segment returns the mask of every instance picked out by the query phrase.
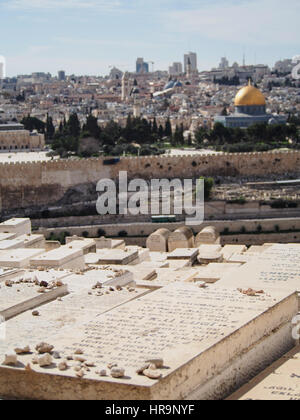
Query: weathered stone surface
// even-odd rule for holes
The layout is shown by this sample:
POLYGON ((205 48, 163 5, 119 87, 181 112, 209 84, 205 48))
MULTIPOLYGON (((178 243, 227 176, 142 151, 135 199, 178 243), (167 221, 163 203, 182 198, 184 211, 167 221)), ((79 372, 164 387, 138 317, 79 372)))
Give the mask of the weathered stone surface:
POLYGON ((5 354, 5 359, 4 357, 3 365, 10 366, 16 366, 18 364, 17 355, 14 353, 9 353, 5 354))
POLYGON ((168 242, 171 232, 167 229, 158 229, 158 230, 151 234, 148 238, 146 243, 146 247, 151 251, 149 252, 168 252, 168 242))
POLYGON ((184 227, 179 228, 172 233, 169 237, 168 242, 168 247, 170 253, 178 248, 190 248, 194 247, 194 235, 192 229, 186 226, 182 226, 184 227))
POLYGON ((125 369, 117 367, 113 367, 110 372, 111 376, 114 378, 123 378, 125 375, 125 369))
POLYGON ((66 371, 68 369, 68 365, 66 361, 62 361, 64 362, 60 362, 58 365, 58 369, 61 371, 66 371))
POLYGON ((48 353, 47 353, 42 356, 38 358, 38 363, 40 367, 44 367, 51 366, 53 361, 53 360, 52 356, 48 353))
POLYGON ((203 244, 215 244, 220 243, 220 236, 215 227, 211 226, 208 226, 201 230, 197 235, 195 239, 195 246, 198 247, 203 244))
POLYGON ((291 401, 300 400, 300 374, 299 370, 300 364, 300 347, 298 346, 282 358, 277 361, 231 396, 227 400, 272 400, 291 401))
POLYGON ((27 345, 23 347, 18 347, 14 349, 15 353, 20 355, 25 354, 31 353, 30 352, 30 346, 27 345))
POLYGON ((51 353, 54 348, 54 346, 44 342, 41 342, 35 347, 36 351, 40 354, 51 353))
POLYGON ((148 368, 150 369, 147 369, 143 371, 143 375, 151 379, 155 379, 156 380, 160 378, 161 378, 162 375, 161 372, 148 368))

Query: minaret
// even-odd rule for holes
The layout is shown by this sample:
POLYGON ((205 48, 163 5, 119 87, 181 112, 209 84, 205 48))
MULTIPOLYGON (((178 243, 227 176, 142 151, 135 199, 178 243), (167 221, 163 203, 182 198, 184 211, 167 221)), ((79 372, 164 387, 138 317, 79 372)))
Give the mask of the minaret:
POLYGON ((129 97, 130 93, 129 79, 129 75, 128 72, 125 72, 122 78, 122 98, 121 96, 122 101, 127 101, 129 97))
POLYGON ((186 75, 189 80, 191 76, 191 71, 192 67, 190 57, 188 57, 187 64, 187 73, 186 75))
POLYGON ((135 118, 139 118, 141 115, 141 111, 140 96, 140 92, 137 83, 135 79, 134 86, 135 86, 132 91, 132 95, 134 103, 133 106, 133 114, 135 118))

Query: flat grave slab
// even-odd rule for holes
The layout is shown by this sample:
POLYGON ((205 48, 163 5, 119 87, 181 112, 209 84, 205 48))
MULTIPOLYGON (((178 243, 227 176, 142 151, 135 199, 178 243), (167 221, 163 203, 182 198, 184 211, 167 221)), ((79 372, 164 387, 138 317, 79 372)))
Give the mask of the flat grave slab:
POLYGON ((245 264, 252 261, 256 259, 257 257, 253 255, 250 255, 235 253, 226 261, 229 263, 238 263, 245 264))
POLYGON ((63 280, 69 289, 69 294, 60 298, 37 307, 40 316, 33 317, 31 310, 24 312, 13 318, 6 321, 6 336, 5 341, 0 341, 0 367, 3 355, 9 350, 26 345, 29 345, 32 351, 38 342, 48 342, 51 337, 56 335, 64 328, 69 331, 76 328, 80 325, 96 319, 101 314, 111 310, 116 307, 149 293, 149 289, 141 288, 137 289, 133 288, 123 288, 120 290, 110 291, 110 287, 103 287, 102 289, 92 290, 93 281, 82 281, 82 276, 78 275, 77 276, 71 275, 63 280), (97 295, 101 291, 103 295, 97 295))
POLYGON ((97 249, 121 249, 125 250, 126 245, 124 240, 117 240, 106 238, 98 238, 96 239, 95 240, 97 249))
POLYGON ((90 270, 82 274, 73 274, 67 277, 65 281, 69 285, 69 289, 78 292, 82 289, 83 290, 89 288, 91 288, 98 283, 104 286, 126 286, 130 284, 134 283, 134 278, 132 273, 126 270, 115 269, 111 269, 109 266, 104 269, 96 269, 90 270))
POLYGON ((191 267, 194 262, 193 262, 190 260, 167 260, 168 262, 167 266, 163 268, 168 268, 176 270, 179 269, 187 268, 191 267))
POLYGON ((7 233, 14 233, 18 235, 29 234, 31 233, 31 222, 29 218, 13 218, 1 223, 0 224, 0 232, 7 233))
POLYGON ((22 248, 25 248, 24 241, 24 240, 18 238, 14 239, 4 240, 0 241, 0 250, 4 251, 7 250, 22 248))
POLYGON ((300 374, 299 370, 300 364, 300 348, 299 346, 269 367, 230 397, 227 400, 256 400, 291 401, 300 400, 300 374))
POLYGON ((200 245, 198 249, 199 249, 198 262, 201 264, 207 264, 216 262, 222 262, 223 258, 223 256, 221 252, 222 247, 219 245, 200 245))
POLYGON ((14 233, 6 233, 0 232, 0 241, 7 240, 15 239, 17 235, 14 233))
POLYGON ((247 251, 247 247, 244 245, 226 245, 222 248, 221 252, 225 261, 229 260, 231 256, 232 256, 235 254, 241 254, 247 251))
POLYGON ((31 259, 43 254, 45 250, 44 249, 28 248, 19 248, 11 250, 4 251, 0 251, 0 267, 4 267, 21 268, 29 267, 31 259))
POLYGON ((67 239, 66 244, 70 246, 74 249, 82 249, 84 254, 86 254, 96 252, 96 244, 95 240, 91 239, 77 239, 75 241, 72 237, 67 239))
POLYGON ((55 287, 51 290, 47 290, 43 293, 38 293, 39 288, 41 287, 34 284, 24 283, 14 283, 18 280, 12 280, 12 286, 8 287, 4 285, 1 286, 0 295, 1 298, 0 303, 0 315, 6 320, 21 313, 34 308, 68 293, 67 286, 55 287))
POLYGON ((143 280, 137 280, 137 287, 148 287, 155 290, 158 288, 164 287, 175 282, 193 282, 198 273, 198 269, 194 268, 175 269, 166 268, 156 269, 157 274, 155 278, 147 281, 143 280))
POLYGON ((245 253, 247 255, 259 255, 264 253, 270 246, 266 245, 256 246, 252 245, 245 253))
POLYGON ((72 245, 66 245, 38 256, 30 260, 30 264, 32 268, 42 267, 57 268, 59 267, 64 268, 84 268, 85 264, 84 263, 83 250, 81 249, 73 248, 72 245))
MULTIPOLYGON (((34 393, 35 398, 102 399, 181 399, 187 397, 196 390, 199 397, 221 397, 233 387, 245 382, 250 361, 245 359, 245 354, 253 348, 256 344, 266 340, 277 327, 283 335, 283 326, 290 324, 290 320, 298 310, 298 302, 296 294, 272 290, 269 296, 252 298, 242 295, 236 290, 211 287, 202 290, 193 284, 175 283, 94 317, 90 322, 78 325, 74 328, 62 328, 57 335, 47 337, 47 341, 61 351, 63 355, 73 354, 77 348, 81 348, 86 358, 95 362, 95 368, 86 373, 83 379, 76 378, 75 372, 71 369, 65 372, 59 372, 54 364, 49 370, 33 366, 33 373, 26 376, 22 369, 0 367, 0 388, 0 394, 5 396, 28 397, 34 393), (152 380, 144 376, 137 375, 136 370, 150 357, 162 357, 166 368, 160 370, 163 379, 152 380), (116 363, 125 369, 125 378, 115 379, 109 376, 101 378, 95 372, 109 363, 116 363), (221 375, 223 371, 234 359, 240 363, 240 379, 234 371, 224 386, 222 379, 219 387, 210 382, 221 375), (61 390, 57 396, 57 389, 61 390)), ((256 352, 255 364, 270 361, 275 354, 269 344, 264 352, 256 352)), ((284 330, 284 346, 289 346, 290 330, 284 330)), ((31 356, 24 356, 21 361, 25 365, 31 360, 31 356)), ((273 338, 273 346, 278 350, 273 338)))
POLYGON ((45 249, 45 239, 44 235, 36 234, 27 234, 19 236, 18 235, 17 239, 23 241, 23 246, 21 247, 28 248, 34 248, 45 249))
POLYGON ((194 262, 196 259, 199 252, 199 250, 195 248, 178 248, 176 249, 167 255, 167 260, 188 260, 192 262, 194 262))
POLYGON ((104 250, 99 250, 94 254, 87 254, 85 260, 87 264, 112 265, 127 265, 129 264, 138 258, 139 254, 137 250, 129 251, 118 249, 110 249, 112 250, 102 249, 104 250))
POLYGON ((258 290, 266 288, 274 288, 300 292, 300 258, 299 254, 300 248, 292 245, 288 246, 278 246, 276 245, 268 249, 262 254, 256 257, 250 262, 245 264, 232 274, 225 275, 218 284, 229 286, 235 285, 244 289, 253 288, 258 290))
MULTIPOLYGON (((154 263, 146 261, 142 263, 137 265, 124 265, 122 266, 122 270, 124 270, 128 271, 133 274, 133 277, 134 281, 147 280, 149 280, 155 277, 156 277, 156 268, 160 268, 164 264, 158 263, 154 263)), ((115 270, 120 270, 120 266, 116 265, 109 265, 109 268, 115 270)), ((97 266, 100 268, 107 267, 105 266, 97 266)))
POLYGON ((207 283, 214 283, 218 281, 225 275, 230 275, 235 272, 237 268, 241 267, 241 264, 215 263, 211 263, 207 265, 209 266, 204 267, 200 267, 200 271, 199 269, 197 275, 194 279, 194 281, 204 281, 207 283))

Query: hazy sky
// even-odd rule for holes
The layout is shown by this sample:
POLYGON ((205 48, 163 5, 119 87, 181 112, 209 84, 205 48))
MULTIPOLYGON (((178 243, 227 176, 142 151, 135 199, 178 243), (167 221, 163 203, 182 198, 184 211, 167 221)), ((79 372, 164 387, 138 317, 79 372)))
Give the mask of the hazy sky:
POLYGON ((183 61, 183 52, 192 51, 198 52, 198 69, 205 70, 218 65, 221 56, 226 55, 230 62, 237 61, 241 64, 244 50, 247 64, 262 63, 273 65, 278 59, 289 58, 300 54, 300 4, 299 0, 127 0, 0 0, 0 33, 1 37, 0 54, 7 58, 7 76, 46 70, 54 74, 62 68, 69 74, 109 74, 109 66, 115 65, 122 70, 134 70, 137 56, 144 57, 145 61, 155 61, 155 69, 166 69, 174 61, 183 61))

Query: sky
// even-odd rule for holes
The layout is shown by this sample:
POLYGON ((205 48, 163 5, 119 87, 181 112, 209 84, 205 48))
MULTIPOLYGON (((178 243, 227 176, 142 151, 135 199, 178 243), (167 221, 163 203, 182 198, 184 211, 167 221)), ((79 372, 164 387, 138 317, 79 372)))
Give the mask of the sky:
POLYGON ((0 54, 6 58, 6 67, 7 77, 39 71, 56 75, 58 70, 65 70, 67 74, 107 75, 113 65, 122 70, 134 71, 136 57, 144 57, 145 61, 154 62, 154 69, 167 70, 169 65, 178 61, 182 62, 184 53, 192 51, 197 53, 199 71, 208 70, 219 65, 221 56, 226 56, 231 64, 237 60, 241 65, 245 51, 246 64, 268 64, 272 66, 278 60, 300 55, 300 0, 105 0, 0 0, 0 54))

